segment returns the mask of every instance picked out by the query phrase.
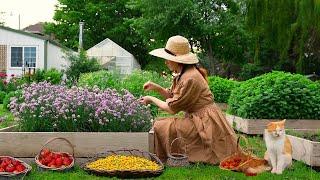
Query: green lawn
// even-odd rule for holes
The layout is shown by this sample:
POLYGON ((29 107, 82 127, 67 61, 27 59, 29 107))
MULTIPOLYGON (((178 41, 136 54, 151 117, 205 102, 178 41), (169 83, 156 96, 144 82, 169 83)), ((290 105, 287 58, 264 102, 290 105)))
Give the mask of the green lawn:
POLYGON ((6 109, 3 108, 3 104, 0 104, 0 118, 2 118, 5 120, 3 121, 0 120, 0 129, 6 127, 10 126, 14 124, 14 118, 12 114, 13 113, 11 113, 6 109))
MULTIPOLYGON (((263 180, 268 179, 288 179, 292 180, 297 179, 320 179, 320 172, 317 172, 311 168, 300 162, 295 161, 290 169, 284 171, 283 175, 274 175, 269 172, 263 173, 255 177, 247 177, 241 173, 220 170, 218 166, 214 166, 199 164, 184 168, 166 168, 163 174, 155 179, 199 179, 204 180, 211 179, 215 180, 218 179, 224 180, 229 179, 259 179, 263 180)), ((100 177, 88 174, 77 166, 73 171, 65 173, 47 172, 42 172, 38 171, 34 165, 34 169, 25 179, 39 180, 54 179, 73 180, 77 179, 81 180, 88 179, 112 179, 110 178, 100 177)), ((265 147, 262 137, 256 136, 252 137, 246 136, 248 140, 250 145, 254 150, 254 154, 255 154, 261 157, 264 153, 265 147)))

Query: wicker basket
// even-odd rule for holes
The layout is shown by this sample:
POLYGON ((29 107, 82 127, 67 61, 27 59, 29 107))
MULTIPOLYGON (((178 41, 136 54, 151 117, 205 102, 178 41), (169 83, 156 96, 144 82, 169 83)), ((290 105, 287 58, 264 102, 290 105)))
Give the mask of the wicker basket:
POLYGON ((187 147, 185 144, 185 153, 183 154, 177 153, 173 153, 171 152, 172 146, 175 141, 179 139, 180 139, 184 140, 183 139, 182 137, 177 137, 179 138, 175 138, 171 143, 170 147, 167 161, 166 165, 170 166, 171 167, 182 167, 187 166, 189 165, 188 156, 186 155, 187 151, 187 147))
POLYGON ((252 148, 248 148, 244 149, 240 148, 240 147, 239 143, 241 138, 245 141, 247 148, 249 145, 248 141, 244 136, 240 135, 237 141, 237 145, 238 151, 230 156, 227 157, 221 161, 219 167, 224 170, 238 171, 242 171, 242 172, 247 168, 249 167, 250 163, 251 162, 255 162, 255 160, 260 160, 260 159, 253 155, 252 152, 252 148), (225 162, 236 159, 236 158, 241 159, 241 163, 237 166, 232 168, 226 168, 222 166, 225 162))
POLYGON ((73 167, 75 162, 74 153, 74 147, 71 143, 70 141, 65 138, 59 137, 55 137, 50 139, 49 139, 43 146, 40 151, 38 155, 35 157, 35 161, 37 165, 40 170, 44 170, 61 171, 65 171, 69 170, 73 167), (59 168, 54 168, 46 166, 40 163, 39 158, 40 154, 43 149, 47 147, 47 145, 57 140, 62 140, 66 142, 68 142, 67 143, 71 150, 72 148, 72 154, 71 154, 67 152, 53 152, 56 153, 64 153, 68 155, 70 157, 72 157, 72 161, 70 165, 61 167, 59 168))
POLYGON ((25 168, 25 170, 19 173, 14 173, 4 172, 0 172, 0 179, 6 178, 9 179, 16 178, 23 179, 23 177, 29 173, 32 169, 32 167, 23 161, 13 157, 9 156, 0 156, 0 158, 8 158, 13 159, 21 163, 25 168))
POLYGON ((164 166, 163 164, 158 157, 153 154, 150 153, 145 151, 141 151, 137 149, 122 149, 118 150, 109 150, 105 153, 101 153, 90 159, 88 161, 81 165, 82 168, 89 173, 101 176, 117 177, 122 178, 142 178, 159 176, 163 171, 164 170, 164 166), (141 157, 155 162, 160 166, 160 170, 109 170, 111 171, 105 170, 94 170, 87 167, 88 164, 97 160, 101 158, 105 158, 111 155, 129 155, 141 157))

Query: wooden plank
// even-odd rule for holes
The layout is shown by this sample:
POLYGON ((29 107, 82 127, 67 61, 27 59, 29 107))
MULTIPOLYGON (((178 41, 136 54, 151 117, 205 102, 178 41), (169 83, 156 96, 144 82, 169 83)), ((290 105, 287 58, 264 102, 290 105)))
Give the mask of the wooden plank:
POLYGON ((154 149, 155 148, 154 145, 155 145, 154 142, 154 132, 153 127, 149 132, 148 138, 149 150, 150 153, 154 153, 155 152, 154 149))
MULTIPOLYGON (((232 115, 228 114, 227 113, 226 117, 229 123, 235 130, 248 134, 263 134, 266 127, 269 122, 278 121, 280 120, 276 119, 247 119, 232 115)), ((295 119, 287 119, 285 125, 286 129, 320 129, 320 120, 315 120, 295 119)))
POLYGON ((293 151, 293 159, 301 161, 311 166, 320 166, 320 142, 314 142, 306 139, 300 138, 295 136, 287 135, 292 145, 293 151))
MULTIPOLYGON (((68 139, 74 145, 75 153, 75 157, 90 157, 95 155, 95 154, 104 152, 107 150, 114 150, 124 148, 134 148, 145 151, 148 151, 149 148, 148 143, 148 132, 133 133, 117 132, 50 132, 0 132, 0 155, 8 155, 16 157, 33 157, 39 152, 46 141, 54 137, 62 137, 68 139)), ((49 148, 56 150, 71 152, 70 147, 63 141, 56 141, 49 144, 49 148)))

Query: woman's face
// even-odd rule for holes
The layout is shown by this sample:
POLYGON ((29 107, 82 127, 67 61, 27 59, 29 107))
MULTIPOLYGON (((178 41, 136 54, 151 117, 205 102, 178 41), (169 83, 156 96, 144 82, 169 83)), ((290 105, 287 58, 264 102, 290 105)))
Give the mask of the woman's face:
POLYGON ((165 60, 165 63, 170 70, 171 71, 176 72, 179 68, 179 64, 175 62, 169 60, 165 60))

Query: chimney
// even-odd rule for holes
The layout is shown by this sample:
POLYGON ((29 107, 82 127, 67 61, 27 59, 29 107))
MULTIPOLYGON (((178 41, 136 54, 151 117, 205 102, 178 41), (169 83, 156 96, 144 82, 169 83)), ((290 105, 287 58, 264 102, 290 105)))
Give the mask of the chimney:
POLYGON ((83 49, 83 30, 84 22, 79 22, 79 45, 78 52, 82 51, 80 50, 83 49))

